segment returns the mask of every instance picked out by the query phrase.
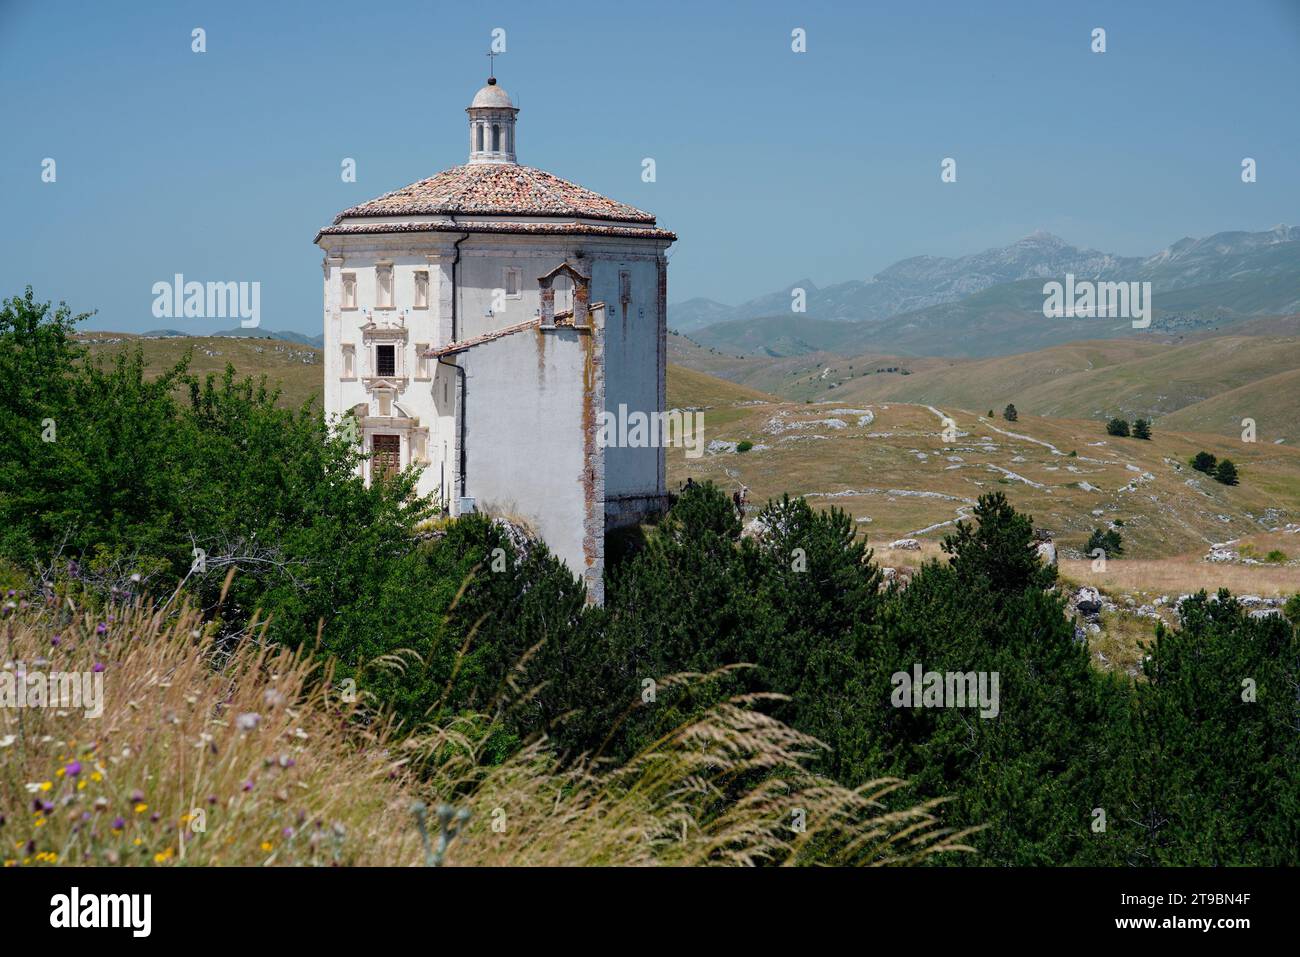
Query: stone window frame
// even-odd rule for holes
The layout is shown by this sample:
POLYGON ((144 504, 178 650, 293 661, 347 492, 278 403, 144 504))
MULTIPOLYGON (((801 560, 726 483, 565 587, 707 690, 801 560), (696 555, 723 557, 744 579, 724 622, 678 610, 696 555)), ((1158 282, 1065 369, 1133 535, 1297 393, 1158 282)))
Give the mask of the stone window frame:
POLYGON ((341 310, 354 311, 359 308, 358 303, 359 302, 356 271, 341 273, 341 310))
POLYGON ((502 288, 506 299, 511 300, 518 300, 522 299, 522 271, 519 267, 513 266, 505 266, 502 272, 502 288), (515 292, 510 293, 510 278, 513 277, 515 292))
POLYGON ((431 287, 430 282, 430 271, 426 269, 418 269, 414 271, 413 288, 413 309, 428 310, 431 287))
POLYGON ((396 294, 395 267, 392 261, 382 260, 375 263, 374 269, 375 279, 375 310, 389 311, 396 309, 396 294), (387 301, 383 301, 385 288, 384 279, 385 273, 387 277, 387 301))
POLYGON ((433 360, 424 354, 431 348, 430 343, 424 342, 416 342, 415 350, 416 365, 414 379, 418 381, 431 381, 433 360))
POLYGON ((340 354, 342 361, 340 376, 340 381, 357 381, 356 347, 354 343, 343 341, 340 345, 340 354))

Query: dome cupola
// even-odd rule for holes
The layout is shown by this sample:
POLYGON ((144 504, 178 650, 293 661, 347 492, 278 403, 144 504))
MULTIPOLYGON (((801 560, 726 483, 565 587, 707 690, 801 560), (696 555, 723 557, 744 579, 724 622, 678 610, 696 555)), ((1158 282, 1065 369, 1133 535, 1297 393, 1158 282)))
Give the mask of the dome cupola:
POLYGON ((515 145, 515 127, 518 110, 513 104, 508 94, 497 82, 494 76, 488 79, 487 84, 478 91, 466 111, 469 115, 470 138, 469 164, 495 163, 500 164, 513 164, 517 163, 515 145))

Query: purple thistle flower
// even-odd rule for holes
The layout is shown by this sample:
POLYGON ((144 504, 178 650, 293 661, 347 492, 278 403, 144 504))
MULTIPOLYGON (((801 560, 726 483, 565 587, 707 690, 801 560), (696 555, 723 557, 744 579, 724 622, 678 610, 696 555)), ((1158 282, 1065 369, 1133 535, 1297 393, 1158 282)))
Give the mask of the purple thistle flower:
POLYGON ((105 669, 104 663, 96 662, 91 670, 95 673, 102 673, 105 669))
POLYGON ((51 637, 51 645, 58 647, 61 643, 61 636, 56 634, 51 637))
POLYGON ((244 792, 248 792, 252 790, 254 786, 252 780, 248 780, 243 783, 242 789, 244 792))
POLYGON ((108 629, 106 624, 102 623, 97 624, 95 631, 96 631, 96 634, 101 635, 106 634, 108 629))
POLYGON ((74 760, 65 766, 65 774, 70 777, 75 777, 80 774, 82 767, 80 762, 74 760))
POLYGON ((120 816, 114 818, 112 825, 112 829, 116 831, 124 828, 125 824, 125 820, 120 816))
POLYGON ((144 794, 141 790, 137 789, 131 793, 130 800, 131 804, 137 804, 144 801, 144 794))

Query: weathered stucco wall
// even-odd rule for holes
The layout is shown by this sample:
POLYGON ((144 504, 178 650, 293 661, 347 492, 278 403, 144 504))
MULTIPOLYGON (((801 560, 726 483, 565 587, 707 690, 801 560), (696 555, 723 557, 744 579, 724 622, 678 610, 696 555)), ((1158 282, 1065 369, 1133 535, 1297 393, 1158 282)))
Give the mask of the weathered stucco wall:
POLYGON ((594 444, 594 418, 603 400, 602 346, 600 329, 546 328, 536 327, 477 345, 454 357, 465 370, 467 491, 481 511, 521 521, 544 539, 551 551, 575 574, 584 577, 595 600, 603 598, 604 469, 602 451, 594 444))

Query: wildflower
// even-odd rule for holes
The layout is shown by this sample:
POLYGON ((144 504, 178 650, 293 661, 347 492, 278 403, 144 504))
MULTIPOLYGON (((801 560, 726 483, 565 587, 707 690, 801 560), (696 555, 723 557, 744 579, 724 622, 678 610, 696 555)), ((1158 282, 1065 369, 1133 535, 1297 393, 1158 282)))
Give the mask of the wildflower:
POLYGON ((103 776, 100 771, 96 770, 90 776, 92 781, 97 783, 103 781, 103 776))
POLYGON ((43 792, 47 792, 52 789, 53 785, 51 781, 45 781, 39 784, 39 790, 43 792))
POLYGON ((142 791, 136 788, 131 794, 130 801, 133 804, 138 804, 144 801, 144 795, 142 791))
POLYGON ((269 852, 273 850, 273 844, 269 841, 263 841, 261 845, 260 844, 260 849, 265 852, 269 852))
POLYGON ((61 643, 61 635, 56 634, 51 637, 51 645, 58 647, 61 643))
POLYGON ((92 670, 93 673, 102 673, 105 669, 105 665, 99 662, 96 662, 93 667, 92 670))
POLYGON ((246 780, 242 786, 242 790, 245 792, 248 792, 252 790, 254 786, 252 780, 246 780))
POLYGON ((112 825, 112 829, 115 831, 121 831, 125 826, 125 820, 120 816, 114 818, 112 825))
POLYGON ((0 747, 8 747, 12 745, 16 739, 15 735, 10 734, 0 738, 0 747))
POLYGON ((261 719, 259 714, 252 712, 240 714, 237 718, 236 723, 237 727, 243 731, 250 731, 256 729, 261 719))
POLYGON ((139 814, 144 812, 148 809, 148 805, 144 803, 140 803, 135 805, 134 809, 135 813, 139 814))
POLYGON ((101 622, 97 625, 95 630, 97 635, 101 636, 107 633, 108 630, 107 625, 101 622))
POLYGON ((74 777, 80 774, 82 767, 80 762, 74 760, 65 766, 64 770, 68 776, 74 777))

